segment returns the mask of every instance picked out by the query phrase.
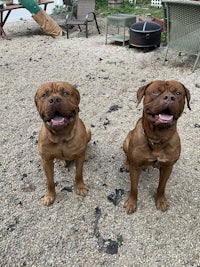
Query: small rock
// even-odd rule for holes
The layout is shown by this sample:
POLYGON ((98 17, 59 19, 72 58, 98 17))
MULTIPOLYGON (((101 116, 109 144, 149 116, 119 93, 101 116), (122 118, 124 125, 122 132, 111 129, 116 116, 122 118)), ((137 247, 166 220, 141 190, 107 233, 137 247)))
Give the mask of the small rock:
POLYGON ((110 123, 110 122, 108 118, 106 118, 103 124, 105 126, 109 125, 110 123))
POLYGON ((62 188, 61 191, 61 192, 64 191, 73 192, 73 186, 66 186, 62 188))
POLYGON ((108 112, 111 113, 109 112, 117 111, 119 109, 119 105, 115 104, 114 104, 110 107, 108 112))
POLYGON ((128 173, 129 172, 128 169, 123 166, 121 167, 120 167, 119 171, 122 172, 127 172, 128 173))
POLYGON ((200 88, 200 83, 197 83, 196 82, 195 87, 200 88))
POLYGON ((116 241, 114 241, 110 239, 107 241, 109 242, 106 248, 106 253, 111 254, 117 254, 118 252, 118 242, 116 241))
POLYGON ((122 198, 123 193, 124 195, 124 190, 122 189, 115 189, 115 193, 111 193, 111 194, 107 196, 107 199, 111 202, 116 206, 118 205, 122 198))
POLYGON ((8 226, 7 230, 11 232, 15 230, 15 226, 16 225, 12 224, 8 226))
POLYGON ((31 192, 35 191, 36 187, 34 184, 27 182, 29 183, 24 184, 21 188, 22 191, 25 192, 31 192))

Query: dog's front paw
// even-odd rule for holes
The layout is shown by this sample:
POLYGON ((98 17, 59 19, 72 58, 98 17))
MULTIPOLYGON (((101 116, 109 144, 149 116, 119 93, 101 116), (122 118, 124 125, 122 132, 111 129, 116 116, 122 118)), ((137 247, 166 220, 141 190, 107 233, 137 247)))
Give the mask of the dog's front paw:
POLYGON ((54 193, 46 192, 46 193, 43 199, 43 203, 45 206, 49 206, 49 205, 53 204, 53 203, 55 199, 56 194, 54 193))
POLYGON ((77 194, 82 196, 86 196, 89 190, 89 187, 87 186, 83 183, 76 185, 76 192, 77 194))
POLYGON ((126 210, 127 214, 130 214, 136 211, 137 207, 137 199, 136 201, 133 197, 129 197, 125 203, 124 202, 124 207, 126 210))
POLYGON ((168 209, 169 205, 169 204, 166 198, 164 197, 166 196, 159 196, 161 197, 156 197, 156 208, 164 212, 165 211, 168 209))

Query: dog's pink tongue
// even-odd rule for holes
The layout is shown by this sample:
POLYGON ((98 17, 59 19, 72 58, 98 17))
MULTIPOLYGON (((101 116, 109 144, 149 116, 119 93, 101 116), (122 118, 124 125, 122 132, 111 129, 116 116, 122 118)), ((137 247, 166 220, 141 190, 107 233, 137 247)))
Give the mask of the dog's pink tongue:
POLYGON ((159 121, 163 122, 167 122, 165 123, 170 122, 173 120, 173 115, 161 114, 159 114, 159 121))
POLYGON ((54 125, 60 125, 64 123, 64 118, 59 116, 56 116, 51 120, 53 126, 54 125))

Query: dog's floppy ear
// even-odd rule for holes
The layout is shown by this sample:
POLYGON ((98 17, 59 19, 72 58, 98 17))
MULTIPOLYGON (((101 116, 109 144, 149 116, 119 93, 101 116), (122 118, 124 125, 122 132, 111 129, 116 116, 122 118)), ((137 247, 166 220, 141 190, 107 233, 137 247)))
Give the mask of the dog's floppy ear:
POLYGON ((185 91, 185 95, 187 102, 187 106, 190 111, 191 109, 190 104, 191 94, 190 96, 190 92, 181 82, 181 84, 183 87, 185 91))
POLYGON ((36 92, 34 97, 34 101, 37 108, 38 108, 37 99, 37 92, 36 92))
POLYGON ((137 107, 139 105, 142 99, 145 94, 145 92, 147 88, 152 82, 148 83, 148 84, 143 86, 138 89, 137 94, 137 102, 138 100, 137 107))
POLYGON ((37 107, 36 95, 35 93, 34 100, 36 107, 37 107))
POLYGON ((77 104, 79 105, 80 101, 80 94, 78 90, 75 88, 77 87, 73 85, 74 92, 77 100, 77 104))

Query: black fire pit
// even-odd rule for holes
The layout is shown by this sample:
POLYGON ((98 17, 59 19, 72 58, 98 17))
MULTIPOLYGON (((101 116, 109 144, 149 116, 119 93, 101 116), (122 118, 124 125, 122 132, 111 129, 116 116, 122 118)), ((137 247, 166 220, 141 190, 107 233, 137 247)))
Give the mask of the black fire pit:
POLYGON ((151 21, 142 21, 140 22, 134 23, 130 28, 130 35, 129 42, 130 46, 146 48, 159 47, 160 45, 161 34, 162 28, 159 24, 151 21))

